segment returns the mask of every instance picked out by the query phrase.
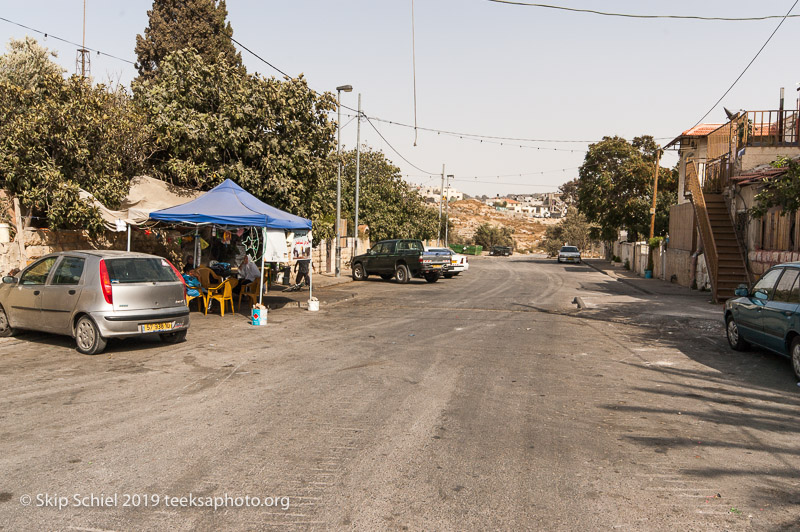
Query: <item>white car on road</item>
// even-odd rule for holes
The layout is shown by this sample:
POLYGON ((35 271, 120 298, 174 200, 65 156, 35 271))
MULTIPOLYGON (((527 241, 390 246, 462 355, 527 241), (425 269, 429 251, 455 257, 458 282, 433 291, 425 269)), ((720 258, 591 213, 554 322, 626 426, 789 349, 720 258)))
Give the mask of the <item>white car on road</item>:
POLYGON ((445 253, 449 253, 451 256, 451 263, 443 277, 446 278, 451 278, 469 269, 469 264, 467 256, 457 253, 451 249, 447 248, 425 248, 429 251, 445 253))
POLYGON ((581 256, 580 252, 577 247, 573 246, 563 246, 560 250, 558 254, 558 262, 575 263, 581 263, 581 256))

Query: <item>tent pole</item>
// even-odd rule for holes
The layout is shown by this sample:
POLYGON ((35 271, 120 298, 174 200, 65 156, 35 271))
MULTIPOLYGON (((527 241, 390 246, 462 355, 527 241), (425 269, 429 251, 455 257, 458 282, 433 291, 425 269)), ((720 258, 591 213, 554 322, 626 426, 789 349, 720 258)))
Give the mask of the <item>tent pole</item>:
POLYGON ((313 298, 313 244, 313 240, 311 236, 311 231, 309 231, 309 241, 312 245, 311 250, 311 254, 309 258, 309 303, 313 298))
POLYGON ((200 247, 199 240, 199 226, 196 225, 195 235, 194 242, 194 249, 193 266, 195 269, 199 267, 199 245, 200 247))
POLYGON ((127 223, 127 252, 131 252, 131 225, 127 223))
POLYGON ((263 292, 264 278, 264 270, 266 250, 266 227, 262 227, 262 247, 261 268, 261 272, 259 286, 259 305, 263 304, 262 303, 263 292))

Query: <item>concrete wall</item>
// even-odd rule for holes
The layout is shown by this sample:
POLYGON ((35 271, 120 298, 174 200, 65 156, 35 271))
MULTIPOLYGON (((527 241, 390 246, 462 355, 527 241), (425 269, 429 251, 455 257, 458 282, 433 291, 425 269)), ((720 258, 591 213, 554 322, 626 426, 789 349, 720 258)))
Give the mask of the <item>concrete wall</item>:
POLYGON ((673 281, 682 286, 690 287, 695 277, 692 272, 692 251, 669 248, 664 253, 665 270, 662 278, 669 281, 673 281))
POLYGON ((800 155, 800 148, 794 147, 757 147, 751 146, 745 148, 745 152, 740 158, 739 163, 741 172, 746 172, 758 166, 768 164, 774 161, 780 156, 791 158, 800 155))

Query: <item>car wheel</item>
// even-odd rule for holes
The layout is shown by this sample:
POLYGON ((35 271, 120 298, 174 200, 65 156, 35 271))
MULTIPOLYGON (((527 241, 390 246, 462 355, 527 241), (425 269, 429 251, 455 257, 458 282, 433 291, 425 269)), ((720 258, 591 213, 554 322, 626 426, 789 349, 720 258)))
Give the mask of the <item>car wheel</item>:
POLYGON ((792 342, 790 351, 792 364, 793 369, 796 377, 800 380, 800 337, 795 337, 792 342))
POLYGON ((748 346, 747 342, 742 338, 739 332, 738 327, 733 316, 729 316, 726 320, 726 333, 729 345, 733 349, 739 351, 745 351, 748 346))
POLYGON ((446 279, 450 279, 455 275, 452 273, 447 273, 449 274, 445 274, 442 276, 446 279))
POLYGON ((440 277, 440 275, 436 273, 425 274, 425 280, 429 283, 434 283, 438 281, 440 277))
POLYGON ((0 306, 0 337, 9 337, 15 335, 18 331, 9 325, 8 317, 4 309, 0 306))
POLYGON ((456 272, 451 275, 455 276, 458 276, 461 272, 456 272))
POLYGON ((399 284, 404 284, 408 283, 409 279, 409 271, 406 265, 401 264, 396 267, 395 277, 399 284))
POLYGON ((380 275, 381 279, 389 281, 393 276, 393 274, 382 274, 380 275))
POLYGON ((101 336, 99 330, 93 320, 87 316, 82 316, 78 321, 75 328, 75 337, 77 350, 83 354, 92 355, 100 353, 104 350, 108 341, 101 336))
POLYGON ((361 281, 365 280, 367 276, 363 264, 357 263, 353 266, 352 275, 353 280, 357 281, 361 281))
POLYGON ((187 330, 183 330, 170 333, 164 333, 159 335, 162 342, 169 344, 173 344, 180 343, 186 341, 187 334, 187 330))

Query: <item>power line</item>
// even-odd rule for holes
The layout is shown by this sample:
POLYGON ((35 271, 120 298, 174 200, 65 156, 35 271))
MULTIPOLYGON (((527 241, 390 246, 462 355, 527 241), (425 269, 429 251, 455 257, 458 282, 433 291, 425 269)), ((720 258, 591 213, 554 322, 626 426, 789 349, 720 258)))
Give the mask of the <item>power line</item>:
MULTIPOLYGON (((491 2, 510 5, 541 8, 613 17, 617 17, 643 19, 668 19, 685 20, 738 22, 743 21, 760 21, 772 19, 785 19, 786 17, 779 15, 772 15, 753 17, 712 17, 688 15, 650 15, 623 13, 605 12, 594 10, 573 8, 562 6, 514 1, 510 0, 487 0, 491 2)), ((800 15, 793 15, 789 18, 799 17, 800 15)))
POLYGON ((286 77, 291 79, 292 77, 280 69, 264 59, 260 56, 238 41, 231 36, 229 36, 230 40, 235 43, 255 57, 261 61, 286 77))
POLYGON ((731 85, 715 103, 696 123, 693 127, 694 127, 701 123, 716 107, 728 94, 748 70, 768 44, 791 13, 800 0, 795 0, 791 7, 755 55, 731 85))
POLYGON ((45 39, 49 37, 54 39, 74 46, 79 49, 84 49, 95 52, 99 55, 104 55, 135 66, 135 62, 110 54, 101 51, 90 47, 86 47, 82 45, 57 36, 25 25, 0 16, 0 20, 1 20, 33 32, 43 35, 45 39))
POLYGON ((425 174, 430 175, 440 175, 434 172, 429 172, 420 168, 412 163, 395 148, 388 141, 366 115, 363 115, 365 119, 369 124, 390 148, 408 164, 419 171, 425 174))

